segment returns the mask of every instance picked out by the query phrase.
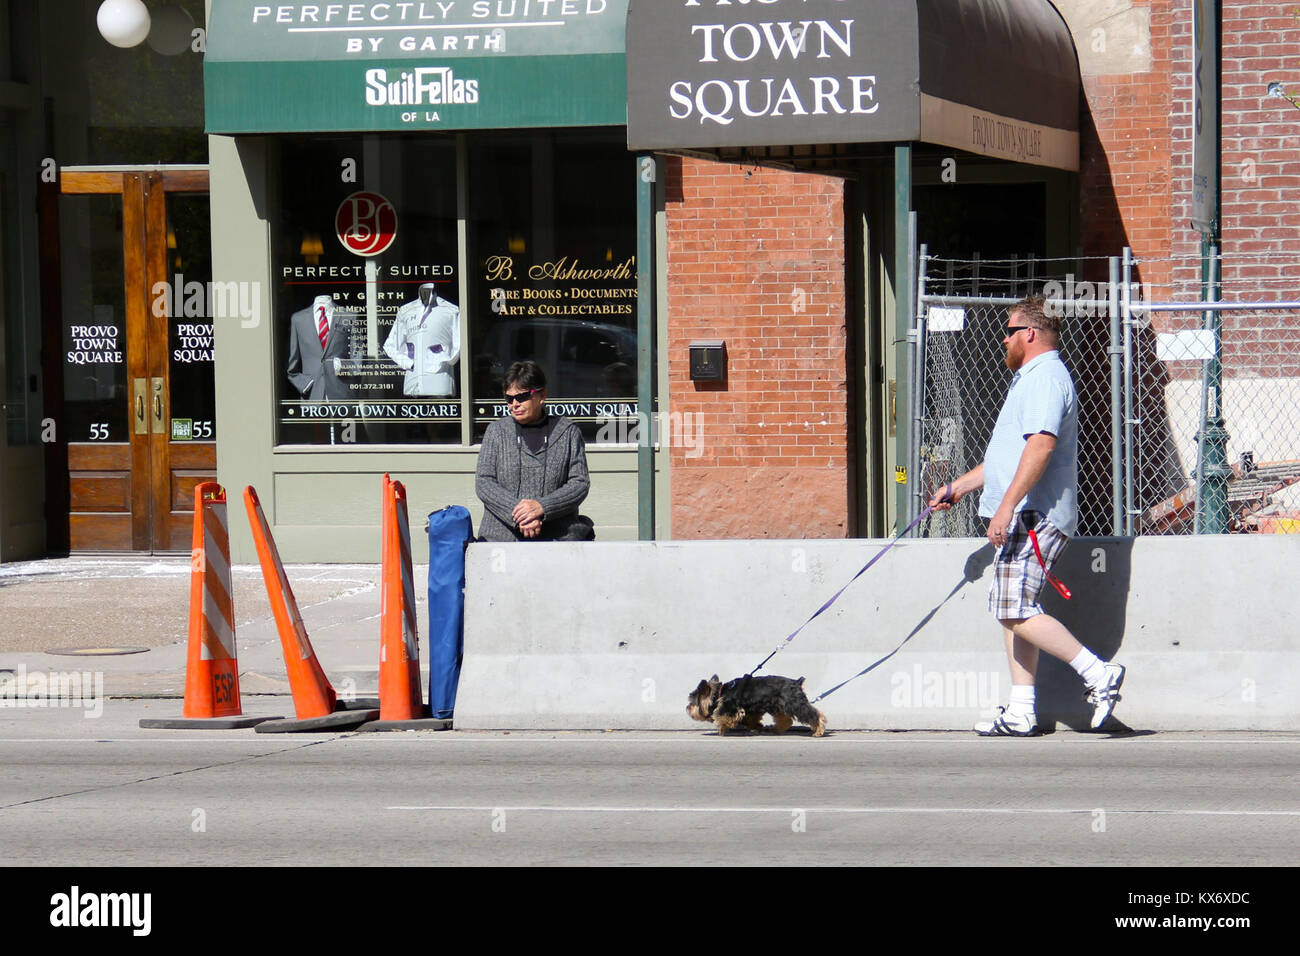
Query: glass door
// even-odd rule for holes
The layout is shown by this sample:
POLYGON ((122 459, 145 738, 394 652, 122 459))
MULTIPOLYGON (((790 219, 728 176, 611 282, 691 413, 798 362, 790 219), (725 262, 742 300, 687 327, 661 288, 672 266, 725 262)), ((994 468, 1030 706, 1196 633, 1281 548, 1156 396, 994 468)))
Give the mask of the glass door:
POLYGON ((188 551, 194 485, 215 478, 215 430, 209 240, 206 169, 64 170, 61 176, 57 222, 57 250, 62 322, 62 408, 58 416, 58 439, 67 449, 67 545, 71 551, 188 551))

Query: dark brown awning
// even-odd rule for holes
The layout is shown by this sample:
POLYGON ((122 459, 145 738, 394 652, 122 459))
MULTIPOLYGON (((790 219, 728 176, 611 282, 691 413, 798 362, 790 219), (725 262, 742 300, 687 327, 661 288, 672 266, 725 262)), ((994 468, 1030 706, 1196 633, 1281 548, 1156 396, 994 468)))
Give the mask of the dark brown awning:
POLYGON ((1017 162, 1078 170, 1079 71, 1071 35, 1059 12, 1045 0, 780 0, 744 3, 722 0, 630 0, 627 23, 628 146, 635 150, 727 151, 790 146, 790 152, 838 155, 846 143, 929 142, 1017 162))

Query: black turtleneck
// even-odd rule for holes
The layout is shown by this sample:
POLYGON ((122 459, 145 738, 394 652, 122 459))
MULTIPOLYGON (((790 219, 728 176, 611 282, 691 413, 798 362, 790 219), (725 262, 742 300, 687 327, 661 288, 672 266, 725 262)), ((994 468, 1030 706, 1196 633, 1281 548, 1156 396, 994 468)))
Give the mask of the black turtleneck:
POLYGON ((537 421, 529 424, 516 423, 518 433, 524 445, 534 457, 542 454, 546 446, 548 434, 549 416, 545 412, 537 421))

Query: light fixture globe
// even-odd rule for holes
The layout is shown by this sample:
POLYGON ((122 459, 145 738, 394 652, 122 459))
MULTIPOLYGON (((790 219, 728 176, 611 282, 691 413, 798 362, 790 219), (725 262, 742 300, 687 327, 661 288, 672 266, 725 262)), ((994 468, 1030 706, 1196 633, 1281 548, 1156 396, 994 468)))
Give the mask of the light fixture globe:
POLYGON ((128 48, 136 46, 143 42, 149 34, 151 23, 149 12, 142 0, 104 0, 98 10, 96 19, 99 31, 106 41, 120 48, 128 48))

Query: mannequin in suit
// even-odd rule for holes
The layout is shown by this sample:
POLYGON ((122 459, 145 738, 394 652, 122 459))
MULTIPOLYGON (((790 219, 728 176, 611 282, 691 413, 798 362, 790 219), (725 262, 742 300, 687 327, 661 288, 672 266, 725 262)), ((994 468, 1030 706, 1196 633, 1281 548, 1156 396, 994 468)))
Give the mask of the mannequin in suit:
POLYGON ((384 351, 405 373, 403 389, 405 395, 447 397, 455 394, 454 368, 459 359, 460 347, 459 307, 438 296, 434 283, 424 283, 419 288, 419 298, 401 306, 384 346, 384 351))
POLYGON ((338 378, 336 360, 349 357, 352 312, 335 306, 328 295, 318 295, 310 307, 294 312, 291 318, 287 372, 290 380, 302 398, 314 401, 329 400, 347 400, 352 397, 349 386, 338 378), (326 328, 326 341, 322 348, 319 330, 323 318, 326 328))

